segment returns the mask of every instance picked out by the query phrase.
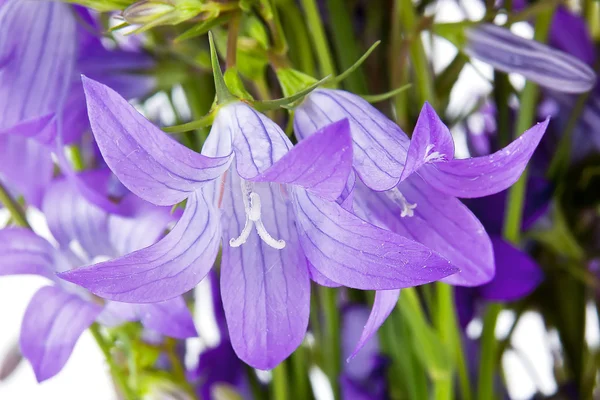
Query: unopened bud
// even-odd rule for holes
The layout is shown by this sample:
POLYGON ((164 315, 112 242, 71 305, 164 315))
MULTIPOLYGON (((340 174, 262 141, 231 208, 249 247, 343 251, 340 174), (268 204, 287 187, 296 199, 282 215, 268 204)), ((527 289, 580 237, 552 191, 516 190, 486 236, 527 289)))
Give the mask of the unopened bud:
POLYGON ((132 24, 143 25, 148 24, 174 11, 175 7, 172 1, 164 0, 166 1, 146 0, 142 0, 130 6, 123 11, 123 17, 128 23, 132 24))

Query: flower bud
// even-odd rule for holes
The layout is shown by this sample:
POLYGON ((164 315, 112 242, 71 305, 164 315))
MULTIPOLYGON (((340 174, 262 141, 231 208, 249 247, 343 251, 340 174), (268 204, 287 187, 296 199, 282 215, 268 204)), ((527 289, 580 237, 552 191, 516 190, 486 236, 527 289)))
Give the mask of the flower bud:
POLYGON ((123 11, 123 18, 129 23, 142 25, 150 23, 163 16, 174 11, 175 7, 172 1, 166 0, 161 1, 151 0, 142 0, 130 6, 123 11))

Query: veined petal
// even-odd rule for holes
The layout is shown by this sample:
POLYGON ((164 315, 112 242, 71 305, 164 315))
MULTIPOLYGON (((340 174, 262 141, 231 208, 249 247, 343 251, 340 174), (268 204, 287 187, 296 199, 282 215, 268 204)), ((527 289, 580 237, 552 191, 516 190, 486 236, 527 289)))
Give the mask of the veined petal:
POLYGON ((214 262, 218 251, 220 240, 219 212, 213 207, 211 186, 194 193, 188 199, 185 212, 173 230, 158 243, 120 258, 88 267, 76 269, 60 274, 61 278, 85 287, 98 296, 116 301, 140 303, 149 303, 167 300, 182 294, 191 289, 207 274, 214 262))
POLYGON ((404 180, 423 165, 430 162, 449 161, 454 158, 454 144, 452 135, 447 127, 441 120, 429 103, 425 103, 418 118, 410 143, 405 167, 402 173, 401 180, 404 180))
POLYGON ((509 73, 518 73, 541 86, 561 92, 572 93, 582 93, 591 90, 596 81, 596 74, 586 63, 566 53, 554 49, 542 43, 520 37, 501 27, 491 24, 483 24, 466 31, 468 43, 465 50, 467 54, 491 65, 497 69, 509 73))
POLYGON ((53 176, 54 166, 50 150, 45 146, 33 140, 12 135, 0 136, 0 179, 18 194, 22 195, 28 204, 33 206, 40 207, 44 193, 53 176))
POLYGON ((336 200, 345 188, 350 173, 352 169, 352 145, 348 121, 345 119, 327 126, 299 143, 268 169, 251 180, 257 182, 273 182, 289 184, 300 186, 311 192, 331 201, 336 200))
POLYGON ((56 268, 55 266, 54 249, 50 243, 27 228, 12 227, 0 230, 0 275, 27 274, 41 275, 52 279, 56 268))
POLYGON ((167 301, 155 303, 137 305, 140 322, 144 325, 145 328, 151 329, 161 334, 172 337, 182 339, 198 336, 191 313, 187 307, 183 298, 180 296, 167 301))
POLYGON ((496 273, 493 280, 486 284, 478 288, 480 294, 484 299, 492 301, 513 301, 521 298, 529 294, 540 284, 543 279, 543 274, 541 269, 531 257, 524 252, 516 248, 499 237, 493 237, 492 241, 494 249, 496 269, 496 273))
POLYGON ((57 374, 67 362, 79 337, 94 321, 101 311, 102 307, 84 300, 78 296, 67 292, 55 286, 48 286, 40 289, 33 297, 24 315, 21 330, 20 343, 22 354, 32 364, 37 380, 41 382, 57 374))
POLYGON ((410 204, 416 204, 412 216, 402 216, 402 210, 386 192, 374 192, 363 186, 359 187, 355 194, 355 207, 360 216, 373 223, 391 230, 397 234, 421 243, 444 257, 461 270, 459 272, 446 278, 445 282, 457 285, 476 286, 490 281, 494 275, 494 261, 491 241, 484 228, 471 211, 456 198, 438 192, 425 182, 416 173, 398 185, 397 189, 410 204))
POLYGON ((309 273, 311 280, 318 284, 322 286, 331 287, 338 287, 342 286, 342 285, 335 282, 326 277, 322 274, 309 262, 308 261, 309 273))
MULTIPOLYGON (((75 22, 68 5, 62 3, 9 0, 0 10, 0 131, 28 121, 27 126, 32 129, 31 121, 59 111, 64 104, 72 76, 73 66, 76 57, 75 22)), ((23 133, 29 136, 34 136, 39 133, 27 128, 23 133)), ((48 136, 45 131, 43 141, 49 141, 48 136)))
POLYGON ((182 201, 202 185, 215 179, 226 171, 231 160, 230 156, 212 158, 196 153, 175 141, 147 120, 116 92, 108 87, 90 79, 83 77, 83 84, 86 95, 89 116, 92 129, 98 145, 107 164, 125 186, 140 197, 156 205, 171 205, 182 201))
MULTIPOLYGON (((69 249, 72 242, 77 242, 85 253, 86 259, 90 260, 98 256, 117 256, 112 249, 108 234, 108 214, 93 204, 87 201, 79 192, 73 183, 65 178, 57 178, 49 186, 43 201, 42 210, 46 217, 49 228, 54 238, 63 249, 69 249)), ((93 179, 93 175, 88 175, 93 179)))
POLYGON ((271 369, 290 355, 301 343, 307 330, 310 307, 310 285, 307 262, 300 249, 294 225, 291 205, 284 199, 276 185, 256 183, 253 190, 260 196, 262 206, 261 219, 267 232, 276 239, 285 240, 285 247, 279 250, 269 246, 259 235, 254 227, 245 243, 238 247, 232 247, 229 243, 230 238, 239 236, 245 224, 245 209, 240 188, 240 180, 236 173, 232 173, 227 185, 223 202, 223 250, 221 272, 221 293, 231 341, 236 354, 245 362, 258 369, 271 369))
POLYGON ((375 190, 385 190, 389 189, 397 184, 403 169, 409 145, 409 138, 398 126, 363 99, 356 95, 343 91, 337 90, 319 89, 312 92, 295 111, 294 122, 295 135, 302 140, 333 122, 348 118, 353 142, 354 166, 360 178, 366 185, 375 190))
MULTIPOLYGON (((376 292, 374 303, 371 312, 362 332, 357 344, 349 357, 347 361, 349 362, 356 357, 358 353, 378 330, 393 310, 398 302, 400 290, 385 290, 376 292)), ((356 362, 359 360, 355 360, 352 362, 356 362)))
POLYGON ((449 195, 464 198, 482 197, 496 193, 509 187, 517 181, 522 173, 545 132, 550 119, 546 119, 545 121, 537 124, 525 132, 506 147, 490 155, 465 159, 456 159, 446 162, 441 162, 429 165, 425 165, 419 169, 419 175, 432 186, 439 191, 449 195))
POLYGON ((288 152, 292 147, 292 143, 277 124, 245 103, 235 101, 219 110, 217 118, 223 118, 223 125, 232 139, 237 171, 242 178, 249 180, 264 172, 288 152))
POLYGON ((352 288, 371 290, 395 289, 414 286, 438 280, 459 271, 454 266, 434 252, 423 245, 372 225, 349 212, 336 203, 324 200, 297 188, 293 192, 297 226, 301 244, 306 256, 315 268, 330 280, 352 288))

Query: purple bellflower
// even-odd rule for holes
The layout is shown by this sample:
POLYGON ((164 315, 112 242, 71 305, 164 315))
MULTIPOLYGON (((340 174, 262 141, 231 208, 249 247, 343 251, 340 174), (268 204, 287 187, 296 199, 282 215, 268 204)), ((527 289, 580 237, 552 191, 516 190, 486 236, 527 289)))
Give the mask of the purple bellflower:
POLYGON ((586 63, 568 54, 536 41, 523 38, 512 33, 507 29, 491 24, 483 24, 471 29, 467 30, 467 45, 464 51, 469 55, 491 65, 497 69, 509 73, 518 73, 543 87, 565 93, 583 93, 592 89, 596 81, 596 74, 586 63))
MULTIPOLYGON (((84 73, 103 82, 110 84, 128 98, 145 95, 154 84, 154 79, 143 75, 136 75, 131 72, 146 70, 153 66, 153 61, 147 56, 137 51, 107 50, 100 41, 100 36, 89 32, 100 28, 86 9, 57 2, 44 2, 25 0, 7 0, 0 7, 0 158, 3 162, 0 166, 0 177, 15 193, 23 195, 28 204, 40 206, 44 189, 52 179, 54 167, 51 151, 57 154, 64 173, 69 174, 83 187, 83 181, 78 181, 64 158, 63 145, 79 141, 89 127, 80 75, 84 73)), ((83 192, 94 201, 93 191, 89 189, 83 192)), ((112 212, 110 202, 104 201, 105 208, 112 212)), ((102 196, 96 195, 98 205, 102 196)))
MULTIPOLYGON (((345 118, 349 120, 354 149, 354 168, 360 180, 356 180, 353 196, 353 211, 361 218, 371 223, 422 243, 438 253, 460 268, 460 272, 443 279, 447 283, 463 286, 478 286, 491 280, 494 275, 494 259, 491 240, 480 222, 457 197, 468 198, 485 196, 504 190, 517 181, 547 128, 548 120, 534 126, 508 146, 491 155, 466 159, 454 159, 454 138, 430 105, 424 104, 411 139, 395 124, 360 97, 344 91, 319 89, 309 95, 296 110, 294 124, 296 134, 301 141, 311 136, 315 131, 332 122, 345 118)), ((358 350, 383 322, 395 306, 399 295, 399 290, 377 291, 372 316, 359 343, 358 350)))
POLYGON ((335 202, 346 186, 352 163, 352 146, 346 120, 328 126, 295 147, 276 124, 243 102, 232 101, 219 106, 211 132, 200 155, 178 143, 149 122, 112 89, 84 77, 89 116, 94 134, 106 162, 125 186, 145 200, 158 205, 171 205, 187 199, 185 212, 175 227, 161 242, 121 258, 63 274, 64 278, 87 288, 101 297, 125 302, 151 302, 169 299, 193 288, 211 269, 222 241, 221 292, 232 345, 238 356, 257 369, 271 369, 302 343, 308 324, 310 291, 309 264, 333 282, 358 289, 395 289, 435 281, 456 272, 455 267, 425 246, 374 226, 358 218, 335 202))
MULTIPOLYGON (((108 301, 104 302, 85 290, 57 277, 57 273, 91 263, 94 259, 118 256, 146 246, 158 240, 173 219, 168 208, 153 206, 130 194, 125 199, 135 211, 135 215, 129 218, 108 214, 101 209, 85 200, 68 180, 60 177, 49 186, 42 205, 50 229, 57 244, 52 244, 28 229, 15 227, 0 229, 0 275, 31 274, 48 278, 53 284, 41 288, 33 297, 25 313, 21 329, 20 344, 22 354, 32 365, 38 381, 43 381, 57 374, 65 365, 80 335, 95 321, 112 327, 127 321, 141 321, 146 328, 162 334, 178 338, 192 337, 197 335, 192 318, 182 297, 156 304, 131 304, 108 301)), ((97 179, 97 174, 91 173, 87 176, 93 181, 97 179)))

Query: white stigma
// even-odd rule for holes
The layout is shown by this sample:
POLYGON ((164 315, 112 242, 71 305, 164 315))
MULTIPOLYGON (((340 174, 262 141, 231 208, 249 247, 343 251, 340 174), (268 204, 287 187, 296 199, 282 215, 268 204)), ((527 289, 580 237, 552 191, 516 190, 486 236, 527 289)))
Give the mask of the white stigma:
POLYGON ((399 190, 395 186, 392 190, 385 192, 390 200, 394 202, 397 205, 401 207, 401 217, 410 217, 414 216, 414 209, 416 209, 417 205, 416 203, 410 203, 399 190))
POLYGON ((431 151, 434 149, 435 145, 434 144, 430 144, 426 147, 425 162, 430 162, 443 161, 447 158, 442 154, 436 151, 431 151))
POLYGON ((267 245, 276 249, 280 250, 284 248, 287 243, 283 240, 279 240, 272 237, 267 231, 261 219, 261 204, 260 197, 257 193, 253 191, 253 184, 247 181, 241 180, 241 187, 246 216, 245 225, 240 235, 236 238, 231 238, 229 242, 231 247, 238 247, 247 242, 254 226, 258 235, 267 245))

